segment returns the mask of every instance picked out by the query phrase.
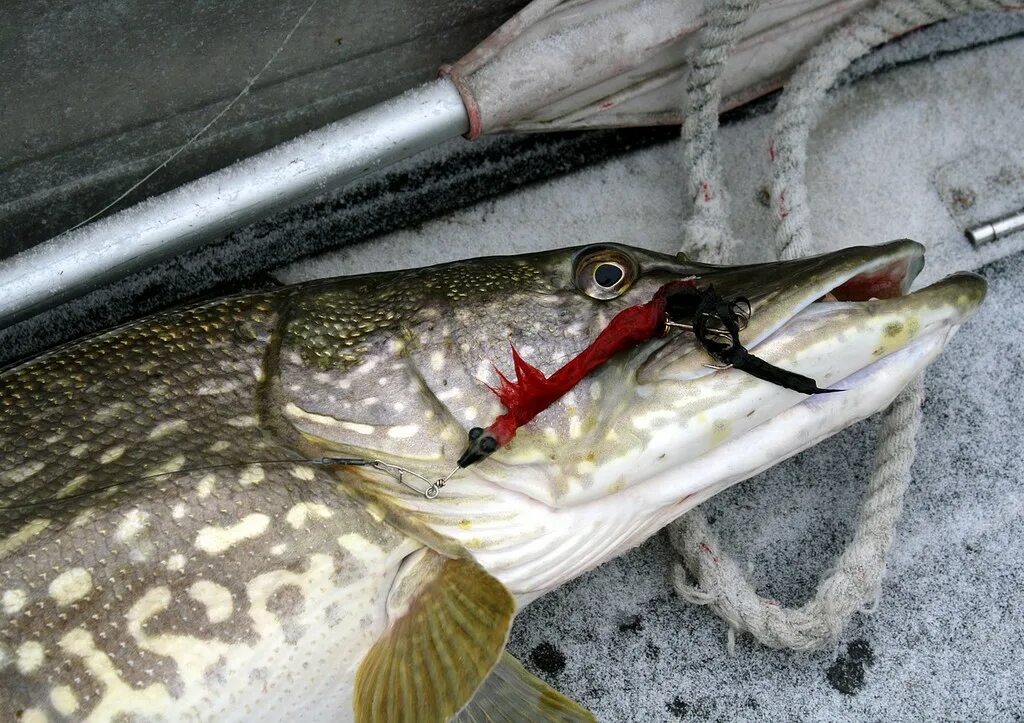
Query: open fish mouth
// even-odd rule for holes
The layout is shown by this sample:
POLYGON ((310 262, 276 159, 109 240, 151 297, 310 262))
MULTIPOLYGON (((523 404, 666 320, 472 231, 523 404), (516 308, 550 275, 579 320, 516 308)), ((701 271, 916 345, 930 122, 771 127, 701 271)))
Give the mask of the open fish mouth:
MULTIPOLYGON (((910 294, 909 288, 924 266, 924 247, 906 239, 874 247, 854 247, 819 256, 791 261, 738 267, 696 266, 699 282, 710 284, 726 299, 745 297, 752 305, 749 323, 739 336, 742 343, 755 354, 768 341, 778 341, 777 336, 783 337, 790 348, 800 343, 799 328, 807 345, 848 328, 850 323, 839 323, 846 316, 869 318, 882 315, 890 317, 884 330, 891 337, 888 343, 880 343, 881 356, 898 344, 930 331, 936 324, 949 327, 958 325, 981 304, 986 290, 984 279, 972 273, 957 274, 910 294), (833 316, 838 323, 830 330, 828 323, 808 325, 802 321, 833 316)), ((670 336, 639 365, 637 383, 695 380, 715 372, 708 365, 713 361, 698 345, 692 335, 670 336)))
POLYGON ((923 266, 923 248, 914 242, 900 241, 882 246, 855 248, 809 259, 752 267, 697 269, 698 278, 710 281, 724 298, 747 297, 753 312, 740 340, 755 355, 774 366, 812 378, 819 385, 842 393, 808 396, 756 378, 738 369, 708 369, 713 360, 688 333, 676 335, 640 364, 636 378, 636 398, 624 425, 644 437, 644 442, 610 460, 595 473, 592 485, 560 500, 563 505, 598 499, 634 479, 638 499, 665 506, 662 524, 725 487, 754 474, 882 409, 937 356, 950 336, 980 305, 986 293, 986 280, 973 273, 959 273, 909 294, 908 288, 923 266))
POLYGON ((739 340, 755 356, 778 368, 813 379, 818 386, 842 392, 810 396, 755 377, 739 368, 709 369, 716 362, 689 332, 674 331, 662 340, 642 347, 624 364, 611 364, 596 375, 601 388, 612 390, 589 409, 574 444, 565 446, 525 429, 501 463, 509 466, 494 480, 549 507, 563 509, 604 499, 631 500, 625 507, 663 508, 650 519, 662 524, 715 491, 747 477, 884 408, 940 352, 947 339, 983 301, 987 284, 978 274, 960 273, 909 294, 909 287, 924 265, 924 247, 912 241, 898 241, 875 247, 854 247, 816 257, 761 265, 722 267, 656 257, 640 262, 651 289, 678 278, 695 278, 699 289, 711 285, 725 299, 747 298, 751 307, 750 319, 739 340))

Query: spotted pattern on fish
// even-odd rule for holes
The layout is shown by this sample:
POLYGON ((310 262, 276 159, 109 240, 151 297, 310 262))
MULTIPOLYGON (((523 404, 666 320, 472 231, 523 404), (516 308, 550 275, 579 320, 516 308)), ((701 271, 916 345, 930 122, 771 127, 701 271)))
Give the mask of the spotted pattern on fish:
POLYGON ((701 498, 796 450, 820 426, 834 430, 884 403, 937 352, 952 327, 981 302, 984 282, 960 279, 894 303, 828 306, 821 312, 793 315, 868 264, 908 263, 920 249, 905 242, 786 264, 718 269, 636 249, 614 250, 638 270, 631 286, 618 298, 595 302, 573 281, 579 249, 319 282, 216 301, 160 315, 72 344, 0 374, 0 720, 282 720, 345 720, 351 715, 357 667, 391 624, 390 594, 412 554, 456 557, 522 603, 640 542, 701 498), (487 386, 510 372, 509 340, 547 374, 584 348, 620 309, 648 300, 663 282, 696 274, 712 275, 721 294, 750 296, 754 312, 743 339, 771 361, 833 382, 923 339, 903 366, 880 375, 867 404, 850 392, 826 415, 789 430, 770 426, 801 400, 733 370, 712 374, 686 337, 658 340, 610 362, 518 432, 513 444, 454 479, 434 501, 380 471, 315 463, 326 456, 358 456, 402 465, 432 478, 449 472, 472 424, 490 422, 502 409, 487 386), (705 459, 765 428, 769 460, 754 445, 705 459))
MULTIPOLYGON (((266 670, 287 671, 295 648, 347 624, 345 657, 374 638, 374 603, 411 541, 369 514, 318 467, 308 464, 259 425, 264 358, 288 295, 270 294, 231 300, 166 315, 72 346, 0 376, 0 441, 5 465, 0 474, 0 502, 15 506, 0 513, 0 720, 26 715, 106 720, 127 716, 207 717, 211 711, 234 705, 235 715, 248 709, 242 688, 223 690, 222 680, 266 676, 265 686, 274 686, 266 670), (246 464, 260 460, 294 460, 280 465, 246 464), (60 497, 60 504, 17 504, 60 497)), ((347 712, 344 696, 326 694, 329 707, 347 712)))

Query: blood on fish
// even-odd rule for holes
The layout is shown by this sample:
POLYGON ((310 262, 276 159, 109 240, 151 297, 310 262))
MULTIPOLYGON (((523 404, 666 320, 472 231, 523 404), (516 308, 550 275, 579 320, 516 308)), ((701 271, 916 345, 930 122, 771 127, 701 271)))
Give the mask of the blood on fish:
POLYGON ((497 449, 512 440, 518 428, 526 424, 573 388, 584 378, 619 353, 664 334, 666 329, 666 307, 671 294, 683 292, 697 292, 696 280, 690 279, 671 281, 661 286, 649 302, 622 309, 590 345, 549 377, 524 360, 513 345, 511 349, 516 377, 516 381, 511 381, 495 367, 500 380, 499 388, 489 387, 507 409, 487 429, 475 428, 470 431, 470 444, 457 463, 462 468, 481 460, 497 449))
POLYGON ((695 291, 697 286, 692 279, 664 284, 649 302, 627 308, 619 312, 590 345, 549 377, 524 360, 513 345, 511 349, 516 377, 516 382, 510 381, 495 367, 501 381, 498 388, 490 387, 507 410, 488 429, 501 447, 512 439, 517 429, 526 424, 577 385, 580 381, 619 353, 664 334, 666 327, 666 305, 669 294, 683 289, 695 291))
POLYGON ((694 278, 669 282, 660 287, 650 301, 621 310, 591 344, 549 377, 522 358, 515 346, 511 346, 516 381, 511 381, 495 366, 500 382, 498 388, 488 386, 507 409, 487 428, 475 427, 468 432, 469 444, 457 462, 459 468, 464 468, 482 460, 511 441, 518 430, 572 389, 584 378, 619 353, 665 334, 668 320, 688 319, 693 322, 696 338, 710 355, 727 364, 763 380, 806 394, 816 394, 837 391, 819 388, 813 379, 776 367, 750 354, 739 341, 735 305, 750 304, 744 299, 728 302, 716 293, 713 286, 700 291, 694 278), (707 325, 711 318, 717 318, 730 338, 726 343, 717 338, 722 332, 712 332, 707 325))

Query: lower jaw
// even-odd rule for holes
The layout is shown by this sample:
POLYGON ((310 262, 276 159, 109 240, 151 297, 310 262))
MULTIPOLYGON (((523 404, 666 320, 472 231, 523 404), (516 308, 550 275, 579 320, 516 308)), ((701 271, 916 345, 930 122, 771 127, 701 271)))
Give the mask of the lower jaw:
MULTIPOLYGON (((886 407, 939 353, 957 327, 941 327, 925 332, 905 346, 834 384, 845 392, 809 397, 750 430, 697 457, 676 460, 651 477, 622 492, 611 507, 595 499, 580 505, 556 508, 535 500, 527 505, 530 520, 536 524, 538 540, 544 538, 544 548, 524 553, 515 542, 472 549, 479 562, 507 584, 523 604, 546 591, 644 542, 663 527, 713 495, 772 466, 886 407), (584 532, 604 537, 607 543, 583 552, 575 548, 591 546, 575 537, 584 532)), ((528 498, 520 493, 503 492, 511 510, 528 498)), ((483 528, 470 534, 484 534, 483 528)))
POLYGON ((935 358, 958 326, 921 336, 903 349, 869 365, 835 385, 842 393, 812 396, 753 429, 724 443, 695 459, 685 460, 644 482, 635 489, 652 506, 648 535, 724 489, 753 476, 839 432, 846 427, 883 409, 935 358))
MULTIPOLYGON (((846 393, 812 396, 753 429, 696 458, 686 460, 632 488, 611 510, 588 504, 582 509, 549 510, 552 516, 570 522, 558 529, 590 529, 586 523, 602 521, 604 534, 613 536, 616 540, 596 554, 583 555, 554 571, 547 565, 539 567, 534 560, 517 561, 507 550, 485 552, 478 561, 486 566, 497 564, 501 569, 494 572, 515 593, 521 605, 640 544, 681 515, 717 493, 772 466, 884 408, 937 356, 956 327, 922 336, 904 348, 847 377, 842 383, 846 393)), ((575 547, 564 540, 551 542, 552 546, 575 547)))

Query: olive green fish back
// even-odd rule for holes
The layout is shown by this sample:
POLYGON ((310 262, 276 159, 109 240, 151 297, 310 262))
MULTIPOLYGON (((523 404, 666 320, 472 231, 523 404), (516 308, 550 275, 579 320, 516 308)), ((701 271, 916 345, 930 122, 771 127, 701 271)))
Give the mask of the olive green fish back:
POLYGON ((329 716, 347 713, 346 666, 376 639, 382 621, 374 614, 392 569, 417 545, 367 513, 322 466, 309 463, 261 425, 266 356, 272 353, 285 293, 229 299, 156 317, 65 348, 0 376, 0 719, 23 719, 212 716, 227 708, 242 718, 285 716, 299 698, 329 716), (320 676, 300 675, 295 665, 323 670, 320 676))

